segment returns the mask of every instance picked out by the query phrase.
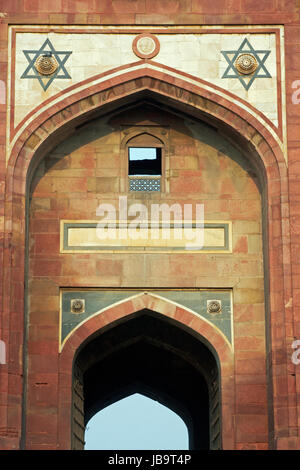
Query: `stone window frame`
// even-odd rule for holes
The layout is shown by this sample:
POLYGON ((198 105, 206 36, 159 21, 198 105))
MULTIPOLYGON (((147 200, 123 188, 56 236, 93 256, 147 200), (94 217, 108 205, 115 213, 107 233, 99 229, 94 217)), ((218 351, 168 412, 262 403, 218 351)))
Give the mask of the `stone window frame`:
POLYGON ((121 183, 120 187, 121 191, 131 195, 135 193, 134 191, 130 191, 129 184, 129 147, 161 147, 161 187, 160 191, 137 191, 136 194, 156 194, 169 193, 169 175, 170 171, 169 156, 169 128, 166 126, 159 126, 149 125, 147 126, 131 126, 120 131, 122 135, 120 152, 121 154, 121 183))

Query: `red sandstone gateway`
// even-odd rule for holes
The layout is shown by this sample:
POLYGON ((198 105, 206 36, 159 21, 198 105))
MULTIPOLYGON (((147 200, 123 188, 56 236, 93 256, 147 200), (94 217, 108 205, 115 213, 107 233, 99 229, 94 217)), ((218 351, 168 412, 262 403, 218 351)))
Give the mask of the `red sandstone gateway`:
MULTIPOLYGON (((158 401, 177 413, 187 423, 190 449, 300 449, 299 281, 299 203, 300 30, 298 2, 253 1, 213 2, 84 1, 39 3, 10 1, 0 3, 0 42, 1 214, 2 305, 0 317, 0 449, 84 449, 86 424, 99 410, 137 391, 158 401), (187 248, 186 239, 178 237, 178 215, 199 203, 204 206, 203 245, 187 248), (169 232, 164 236, 164 220, 158 220, 156 237, 131 237, 127 229, 133 222, 141 234, 143 218, 153 205, 169 208, 169 232), (133 212, 124 220, 119 208, 111 222, 117 237, 99 237, 99 205, 118 208, 123 196, 133 212)), ((193 230, 197 221, 192 216, 188 230, 193 230)))

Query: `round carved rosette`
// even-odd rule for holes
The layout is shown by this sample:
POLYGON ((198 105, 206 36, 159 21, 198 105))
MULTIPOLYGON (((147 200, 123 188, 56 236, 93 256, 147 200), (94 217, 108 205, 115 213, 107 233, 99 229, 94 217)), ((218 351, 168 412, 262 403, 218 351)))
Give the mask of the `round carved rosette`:
POLYGON ((57 68, 58 68, 58 64, 54 56, 44 54, 38 57, 34 65, 39 74, 47 76, 51 75, 56 72, 57 68))
POLYGON ((85 303, 84 299, 72 299, 71 302, 71 313, 76 313, 76 314, 80 313, 84 313, 85 309, 85 303))
POLYGON ((245 54, 241 54, 236 60, 235 62, 235 66, 238 72, 243 75, 249 75, 253 73, 254 73, 258 66, 256 58, 252 54, 246 53, 245 54))
POLYGON ((155 57, 159 53, 160 45, 159 41, 156 36, 150 33, 144 33, 135 37, 132 45, 133 51, 137 56, 141 58, 148 59, 155 57))
POLYGON ((216 314, 221 313, 221 301, 217 300, 212 300, 207 302, 207 312, 211 314, 216 314))

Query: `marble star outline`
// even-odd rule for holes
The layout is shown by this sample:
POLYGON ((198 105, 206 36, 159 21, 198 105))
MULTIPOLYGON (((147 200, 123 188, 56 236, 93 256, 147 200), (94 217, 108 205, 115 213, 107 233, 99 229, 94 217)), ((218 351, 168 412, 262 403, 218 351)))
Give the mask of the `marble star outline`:
POLYGON ((223 75, 222 78, 238 78, 240 82, 246 90, 248 90, 256 78, 271 78, 270 74, 264 65, 266 60, 271 52, 270 50, 255 50, 250 43, 246 37, 237 50, 225 51, 220 51, 225 58, 228 64, 228 66, 223 75), (240 75, 234 64, 239 55, 244 53, 249 53, 253 54, 257 61, 258 66, 253 75, 248 75, 249 82, 245 76, 240 75), (228 57, 233 54, 232 58, 228 57))
POLYGON ((22 78, 37 79, 45 92, 51 84, 55 78, 64 79, 70 79, 71 77, 65 68, 65 64, 69 57, 72 53, 72 51, 56 51, 49 39, 47 39, 43 44, 39 50, 22 50, 29 64, 24 72, 21 77, 22 78), (40 74, 39 73, 34 66, 35 62, 39 56, 47 53, 51 53, 51 54, 56 60, 58 64, 58 67, 54 74, 48 77, 40 74))

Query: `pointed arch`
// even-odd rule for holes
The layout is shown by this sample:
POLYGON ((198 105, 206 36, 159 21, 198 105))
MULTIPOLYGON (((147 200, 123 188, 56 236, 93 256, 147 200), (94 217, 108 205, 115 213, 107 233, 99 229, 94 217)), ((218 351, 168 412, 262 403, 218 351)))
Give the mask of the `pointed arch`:
MULTIPOLYGON (((149 311, 161 316, 166 320, 176 324, 179 328, 183 329, 203 343, 212 353, 220 369, 222 404, 222 420, 224 424, 222 432, 223 448, 229 449, 234 447, 233 423, 234 409, 234 360, 233 351, 225 336, 213 325, 195 313, 170 301, 154 295, 143 293, 142 294, 118 303, 93 316, 80 325, 68 339, 59 357, 59 372, 66 388, 60 404, 59 420, 64 419, 71 420, 71 406, 66 407, 66 403, 71 404, 72 365, 76 357, 89 341, 100 333, 104 332, 144 311, 149 311)), ((70 443, 66 441, 67 433, 61 433, 60 448, 70 448, 70 443)), ((60 426, 64 426, 62 420, 60 426)))
MULTIPOLYGON (((75 92, 44 110, 30 121, 16 137, 8 162, 6 183, 5 206, 5 246, 4 263, 6 267, 3 283, 3 291, 5 295, 3 303, 4 315, 8 318, 11 312, 17 311, 21 319, 20 328, 24 328, 24 285, 25 281, 26 221, 25 209, 27 184, 33 171, 40 159, 62 140, 75 133, 77 127, 102 114, 146 97, 156 99, 198 119, 204 120, 228 135, 240 148, 244 148, 255 166, 264 186, 265 214, 268 230, 265 238, 267 267, 270 271, 270 280, 266 284, 270 286, 267 314, 270 364, 270 381, 275 392, 284 385, 288 389, 288 376, 281 374, 282 352, 287 350, 288 334, 285 330, 285 315, 289 314, 290 307, 284 300, 291 298, 289 219, 288 209, 285 202, 288 196, 287 166, 282 149, 271 131, 249 111, 210 91, 200 84, 194 85, 186 81, 158 71, 145 66, 75 92), (20 296, 11 303, 13 288, 20 292, 20 296), (278 329, 283 332, 279 339, 275 333, 278 329), (15 258, 19 260, 19 264, 14 263, 15 258)), ((275 430, 281 427, 279 415, 276 410, 282 408, 278 395, 272 392, 274 399, 274 408, 275 430)), ((226 357, 228 350, 212 330, 212 342, 216 341, 217 353, 226 357)), ((24 371, 22 363, 16 359, 13 365, 8 364, 8 374, 11 366, 15 374, 19 374, 19 386, 24 371)), ((21 413, 17 412, 11 419, 11 426, 17 429, 21 427, 19 422, 21 413)), ((72 360, 75 348, 64 348, 63 356, 72 360)), ((188 325, 199 334, 196 323, 202 320, 192 318, 195 323, 188 325)), ((65 365, 61 363, 62 373, 68 375, 65 365)), ((204 325, 199 323, 198 327, 204 332, 204 325)), ((87 323, 79 333, 83 336, 87 323)), ((14 343, 14 331, 9 342, 14 343)), ((225 373, 227 365, 226 360, 223 367, 225 373)), ((22 404, 18 403, 19 411, 22 404)), ((229 422, 232 427, 231 416, 229 422)), ((20 345, 22 341, 20 333, 20 345)))
POLYGON ((157 136, 155 131, 150 133, 145 131, 143 132, 138 132, 135 130, 136 131, 132 131, 122 140, 121 144, 121 148, 125 146, 129 146, 140 147, 138 146, 153 147, 163 146, 166 144, 165 143, 161 137, 162 136, 157 136))
POLYGON ((226 361, 232 358, 233 352, 232 346, 221 330, 203 317, 189 309, 172 301, 163 298, 151 293, 143 293, 126 299, 95 313, 77 326, 66 338, 62 347, 62 353, 65 348, 79 349, 86 340, 96 332, 103 328, 112 327, 115 322, 119 321, 144 309, 148 309, 155 312, 177 321, 184 326, 190 328, 203 337, 204 341, 222 361, 226 361))

